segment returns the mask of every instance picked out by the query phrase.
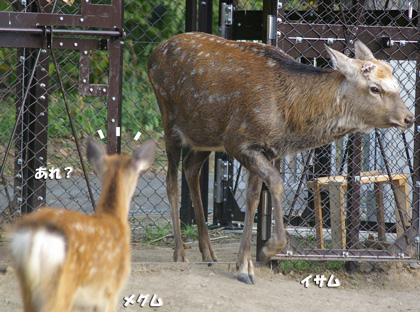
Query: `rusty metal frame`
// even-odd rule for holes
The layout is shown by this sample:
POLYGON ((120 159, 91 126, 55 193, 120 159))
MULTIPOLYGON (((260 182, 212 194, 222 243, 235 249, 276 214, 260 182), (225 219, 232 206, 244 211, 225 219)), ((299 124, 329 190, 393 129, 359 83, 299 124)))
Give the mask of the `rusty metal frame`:
MULTIPOLYGON (((32 73, 31 78, 19 83, 18 88, 24 91, 25 96, 16 103, 17 116, 14 128, 0 168, 0 177, 2 178, 8 152, 14 139, 19 162, 15 165, 15 199, 19 211, 24 213, 33 211, 39 206, 45 203, 46 187, 46 181, 34 179, 35 169, 41 166, 46 166, 47 160, 48 95, 46 91, 48 87, 47 69, 50 59, 49 50, 56 67, 58 66, 54 54, 54 49, 67 49, 80 51, 80 61, 79 92, 84 95, 108 97, 108 132, 107 149, 108 153, 119 153, 121 149, 121 137, 116 135, 117 127, 121 127, 123 40, 124 35, 123 24, 124 0, 112 0, 111 5, 92 4, 90 0, 81 1, 81 13, 77 15, 59 14, 54 13, 57 1, 48 2, 44 0, 40 0, 37 4, 30 7, 31 12, 0 12, 0 47, 19 49, 18 57, 30 51, 38 50, 36 60, 30 60, 18 66, 18 73, 29 68, 32 73), (109 50, 109 85, 99 84, 89 84, 89 57, 92 50, 109 50), (23 125, 27 128, 31 127, 29 133, 23 134, 15 140, 16 128, 23 125), (26 106, 31 112, 33 121, 23 114, 26 106), (33 85, 32 79, 35 75, 37 84, 33 85), (28 92, 34 93, 28 98, 28 92), (24 197, 26 201, 22 207, 24 197)), ((93 206, 95 205, 81 154, 80 147, 69 110, 65 91, 61 81, 60 71, 57 67, 58 78, 78 151, 80 160, 88 187, 91 201, 93 206)))
MULTIPOLYGON (((412 222, 411 226, 404 226, 404 234, 385 250, 365 250, 355 249, 355 245, 358 235, 358 216, 354 216, 348 239, 348 249, 305 249, 289 234, 289 246, 280 254, 276 255, 276 259, 301 259, 334 260, 393 261, 407 261, 412 260, 414 254, 407 253, 408 247, 417 243, 419 238, 419 188, 420 141, 419 120, 420 100, 419 81, 420 69, 418 65, 420 61, 418 29, 419 17, 418 12, 414 13, 416 23, 399 27, 369 26, 367 21, 361 22, 362 16, 361 12, 362 8, 361 1, 357 1, 358 16, 360 19, 358 27, 339 24, 293 23, 285 19, 286 14, 284 6, 278 6, 277 16, 278 20, 277 29, 279 35, 277 46, 293 57, 302 57, 311 58, 323 56, 327 57, 326 52, 320 55, 319 51, 323 51, 325 44, 331 45, 334 49, 343 51, 348 48, 351 41, 357 38, 365 42, 371 42, 368 46, 378 59, 407 60, 417 61, 417 72, 415 108, 416 113, 414 159, 412 222), (404 46, 393 46, 386 44, 391 40, 404 42, 404 46), (299 40, 299 44, 295 43, 299 40)), ((360 171, 360 160, 348 154, 350 168, 354 169, 351 179, 360 171)), ((358 191, 357 186, 349 196, 353 197, 358 191)), ((346 21, 345 13, 341 11, 344 21, 346 21)), ((356 142, 361 140, 355 137, 356 142)), ((355 146, 361 146, 358 142, 355 146)), ((361 203, 352 203, 356 205, 361 203)))

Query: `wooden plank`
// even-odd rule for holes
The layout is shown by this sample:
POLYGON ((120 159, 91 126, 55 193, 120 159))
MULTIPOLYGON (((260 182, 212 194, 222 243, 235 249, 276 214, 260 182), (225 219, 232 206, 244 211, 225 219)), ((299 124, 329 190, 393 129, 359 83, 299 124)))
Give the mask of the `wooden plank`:
POLYGON ((317 244, 317 248, 322 249, 324 249, 323 227, 322 220, 322 212, 321 193, 321 189, 319 185, 315 185, 314 190, 314 204, 315 218, 316 238, 317 244))
POLYGON ((332 237, 332 249, 346 249, 346 238, 345 215, 345 187, 341 184, 331 184, 329 188, 330 204, 331 229, 332 237))
MULTIPOLYGON (((409 185, 405 179, 394 179, 393 182, 396 188, 396 199, 399 203, 402 210, 404 220, 407 227, 411 224, 410 212, 409 189, 409 185)), ((401 217, 398 211, 397 205, 395 205, 396 221, 396 226, 397 238, 401 237, 405 233, 402 225, 401 217)))
POLYGON ((378 241, 386 241, 385 221, 384 212, 384 204, 383 187, 383 183, 374 182, 374 186, 376 202, 377 222, 378 241))

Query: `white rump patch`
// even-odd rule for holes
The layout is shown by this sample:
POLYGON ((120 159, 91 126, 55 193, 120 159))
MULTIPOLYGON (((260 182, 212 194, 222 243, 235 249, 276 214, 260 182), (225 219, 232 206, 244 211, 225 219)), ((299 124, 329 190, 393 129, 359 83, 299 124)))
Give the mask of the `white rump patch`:
POLYGON ((48 280, 65 261, 66 253, 66 241, 63 235, 43 229, 36 230, 28 229, 29 230, 17 231, 13 234, 10 247, 15 264, 26 276, 32 287, 38 284, 41 279, 48 280))

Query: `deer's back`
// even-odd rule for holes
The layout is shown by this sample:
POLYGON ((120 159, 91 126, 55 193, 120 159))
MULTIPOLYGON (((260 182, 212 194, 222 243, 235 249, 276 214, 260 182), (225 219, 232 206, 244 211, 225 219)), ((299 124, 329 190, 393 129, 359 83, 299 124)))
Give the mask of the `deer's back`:
POLYGON ((149 75, 162 113, 164 125, 174 128, 188 144, 196 147, 203 146, 222 146, 226 135, 232 135, 229 131, 234 130, 235 135, 246 135, 249 140, 265 138, 267 142, 278 138, 289 131, 295 131, 297 125, 305 124, 305 114, 310 113, 306 118, 313 118, 313 115, 326 110, 319 107, 308 106, 314 103, 306 91, 310 89, 320 89, 316 84, 323 80, 328 81, 332 71, 299 64, 286 54, 271 46, 255 43, 230 41, 219 37, 200 33, 186 33, 172 38, 158 46, 152 54, 148 62, 149 75))

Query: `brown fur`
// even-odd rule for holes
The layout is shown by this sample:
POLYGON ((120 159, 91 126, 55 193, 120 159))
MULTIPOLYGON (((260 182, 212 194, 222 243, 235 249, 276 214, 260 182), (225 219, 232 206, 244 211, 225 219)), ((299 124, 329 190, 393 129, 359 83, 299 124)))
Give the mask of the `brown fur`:
MULTIPOLYGON (((103 190, 94 214, 86 215, 73 211, 61 209, 42 207, 33 214, 24 216, 14 229, 10 236, 27 231, 35 233, 44 228, 48 233, 55 233, 63 238, 65 242, 65 261, 56 268, 51 268, 52 277, 43 276, 33 279, 33 267, 27 261, 32 261, 32 255, 26 262, 15 258, 15 265, 21 286, 23 300, 26 312, 44 311, 53 312, 64 312, 69 311, 75 306, 94 306, 96 311, 115 311, 119 293, 130 272, 131 263, 130 240, 131 231, 127 218, 130 201, 135 189, 140 171, 144 171, 151 164, 152 156, 147 159, 136 159, 126 156, 117 155, 105 156, 104 150, 97 147, 97 155, 103 155, 96 159, 94 154, 90 159, 101 178, 103 186, 103 190)), ((145 145, 147 149, 153 149, 154 154, 154 147, 150 142, 145 145)), ((32 254, 29 250, 22 253, 27 256, 32 254)), ((13 249, 20 247, 11 245, 13 255, 13 249)))
POLYGON ((250 242, 254 217, 262 182, 266 183, 271 193, 276 225, 273 236, 263 248, 262 258, 267 260, 282 249, 286 244, 281 203, 283 188, 281 174, 271 165, 271 160, 329 143, 355 131, 367 131, 373 127, 387 128, 393 126, 404 128, 412 127, 413 117, 400 98, 397 91, 374 94, 372 86, 380 88, 382 83, 391 89, 397 85, 392 75, 389 64, 376 60, 368 48, 358 41, 355 45, 357 59, 351 59, 336 51, 327 48, 338 70, 316 68, 298 63, 283 52, 271 46, 261 44, 230 41, 212 35, 197 33, 179 35, 160 44, 150 56, 148 64, 149 75, 162 115, 168 159, 167 191, 174 225, 175 247, 174 260, 187 261, 180 234, 178 215, 179 192, 178 185, 178 166, 182 146, 192 147, 184 162, 184 167, 191 194, 200 236, 199 243, 204 261, 217 261, 208 236, 203 212, 198 181, 201 166, 213 150, 226 152, 237 159, 250 173, 247 189, 247 207, 243 237, 238 255, 238 279, 247 283, 255 283, 253 266, 250 255, 250 242), (362 70, 367 61, 374 63, 370 71, 362 70))

